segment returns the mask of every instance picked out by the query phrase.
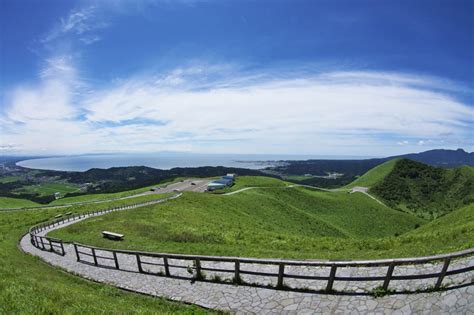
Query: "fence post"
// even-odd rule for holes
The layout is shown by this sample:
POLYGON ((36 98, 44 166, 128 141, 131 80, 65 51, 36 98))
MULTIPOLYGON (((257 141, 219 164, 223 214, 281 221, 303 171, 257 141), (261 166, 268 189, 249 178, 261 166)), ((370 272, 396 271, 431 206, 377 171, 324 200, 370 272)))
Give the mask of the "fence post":
POLYGON ((50 251, 54 251, 54 250, 51 239, 48 238, 47 240, 48 240, 50 248, 50 251))
POLYGON ((326 291, 328 292, 332 291, 334 280, 337 268, 336 264, 331 266, 330 275, 328 281, 327 288, 326 286, 326 291))
POLYGON ((435 287, 435 289, 439 289, 441 286, 443 280, 445 276, 449 266, 451 258, 446 258, 444 262, 444 264, 437 281, 435 287))
POLYGON ((43 237, 40 237, 40 240, 42 245, 42 249, 45 250, 45 245, 44 244, 43 237))
POLYGON ((60 242, 62 253, 62 257, 63 255, 64 257, 65 253, 63 242, 61 239, 60 242))
POLYGON ((235 261, 235 267, 234 282, 239 283, 240 283, 240 263, 239 261, 235 261))
POLYGON ((94 262, 94 265, 97 266, 98 264, 96 255, 95 250, 94 248, 91 248, 94 262))
POLYGON ((141 260, 139 254, 136 254, 136 258, 137 262, 138 270, 140 273, 143 273, 143 270, 141 264, 141 260))
POLYGON ((80 258, 77 246, 74 242, 73 245, 75 250, 76 256, 78 263, 80 260, 80 258))
POLYGON ((277 288, 281 288, 280 289, 283 287, 283 283, 284 273, 285 265, 282 263, 280 263, 279 266, 278 279, 277 284, 277 288))
POLYGON ((389 266, 387 272, 383 285, 383 290, 387 291, 392 275, 394 270, 395 264, 392 262, 389 266))
POLYGON ((169 268, 168 259, 167 257, 163 257, 163 261, 165 272, 165 274, 168 278, 170 275, 169 268))
POLYGON ((201 266, 200 259, 198 258, 195 259, 196 271, 196 279, 200 280, 201 278, 202 280, 201 266))
POLYGON ((111 252, 113 253, 113 256, 115 264, 116 269, 119 269, 119 266, 116 252, 115 251, 111 252))

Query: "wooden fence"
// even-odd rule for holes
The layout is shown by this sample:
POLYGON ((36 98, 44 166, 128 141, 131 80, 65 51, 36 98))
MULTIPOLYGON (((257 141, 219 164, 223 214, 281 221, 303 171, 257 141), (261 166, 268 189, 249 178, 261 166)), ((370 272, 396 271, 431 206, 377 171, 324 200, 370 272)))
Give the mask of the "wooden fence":
MULTIPOLYGON (((431 289, 439 289, 443 287, 443 281, 446 277, 465 273, 472 284, 472 275, 466 274, 474 271, 474 266, 471 260, 467 265, 453 269, 449 268, 454 260, 474 256, 474 248, 447 254, 425 257, 359 261, 308 261, 246 258, 158 253, 101 248, 72 242, 77 261, 83 263, 87 263, 95 266, 130 271, 130 258, 126 267, 121 266, 118 255, 124 255, 132 258, 134 267, 137 272, 169 277, 181 277, 176 270, 185 269, 192 275, 191 279, 198 281, 210 281, 203 276, 205 271, 230 274, 234 284, 251 284, 243 281, 242 276, 248 275, 258 277, 267 277, 275 280, 274 288, 281 289, 289 288, 285 283, 285 280, 314 280, 323 281, 325 285, 322 291, 330 292, 334 290, 334 284, 339 281, 356 282, 375 282, 380 283, 380 288, 387 292, 391 291, 390 283, 395 280, 408 281, 428 279, 433 279, 431 289), (395 274, 398 267, 412 265, 417 266, 434 263, 440 266, 439 270, 418 274, 395 274), (360 269, 365 267, 379 267, 386 268, 383 275, 352 275, 338 274, 338 271, 344 268, 353 268, 360 269), (318 268, 327 268, 327 274, 317 276, 315 271, 304 274, 297 274, 290 272, 292 267, 318 268), (273 266, 277 272, 271 272, 245 269, 243 265, 273 266), (164 270, 159 272, 150 272, 146 266, 156 266, 164 270), (169 261, 186 261, 191 265, 180 265, 169 261), (224 263, 231 263, 232 268, 227 268, 220 266, 224 263), (218 266, 203 266, 203 262, 211 263, 218 266), (146 258, 158 259, 160 261, 151 261, 146 258)), ((65 223, 96 215, 148 205, 179 197, 181 193, 174 196, 142 203, 129 204, 113 208, 69 215, 31 227, 29 231, 31 242, 36 248, 56 253, 63 256, 66 254, 63 241, 59 239, 36 235, 40 232, 65 223)))
POLYGON ((45 222, 39 224, 32 227, 28 231, 32 245, 39 249, 56 253, 63 256, 65 255, 64 246, 64 242, 60 239, 37 235, 38 233, 69 222, 89 217, 100 215, 107 213, 139 207, 159 203, 168 200, 178 198, 182 194, 178 194, 170 197, 139 203, 134 203, 116 207, 93 211, 83 212, 85 213, 64 215, 60 218, 58 218, 45 222))
POLYGON ((390 282, 394 280, 406 280, 433 279, 433 286, 429 289, 441 289, 445 277, 474 271, 474 266, 470 265, 452 270, 447 270, 453 260, 474 255, 474 248, 454 253, 427 257, 362 261, 308 261, 261 259, 234 257, 191 255, 156 253, 101 248, 77 243, 73 243, 77 261, 100 267, 131 271, 134 269, 140 273, 153 274, 158 276, 177 277, 183 277, 171 271, 178 269, 185 269, 192 270, 191 280, 206 280, 203 275, 204 271, 227 273, 233 277, 233 282, 237 284, 245 284, 241 279, 242 275, 260 276, 274 278, 276 282, 275 288, 280 289, 289 288, 285 284, 286 279, 320 280, 326 283, 322 291, 331 292, 336 281, 363 282, 380 282, 380 288, 386 291, 390 291, 390 282), (409 265, 418 265, 437 262, 441 267, 438 271, 420 274, 393 275, 397 267, 409 265), (340 268, 351 268, 372 267, 387 267, 384 276, 346 276, 336 274, 340 268), (287 273, 286 269, 292 266, 327 268, 327 275, 311 275, 311 272, 306 275, 287 273), (274 273, 244 269, 242 265, 259 265, 274 266, 279 271, 274 273), (224 263, 232 263, 232 268, 212 267, 204 267, 202 262, 209 262, 217 264, 224 263), (120 265, 118 255, 128 255, 127 264, 124 268, 120 265), (145 266, 160 266, 163 271, 153 273, 146 270, 145 266), (172 260, 187 261, 189 265, 171 264, 172 260), (156 258, 160 260, 152 262, 146 258, 156 258), (134 268, 131 269, 130 261, 134 261, 134 268))

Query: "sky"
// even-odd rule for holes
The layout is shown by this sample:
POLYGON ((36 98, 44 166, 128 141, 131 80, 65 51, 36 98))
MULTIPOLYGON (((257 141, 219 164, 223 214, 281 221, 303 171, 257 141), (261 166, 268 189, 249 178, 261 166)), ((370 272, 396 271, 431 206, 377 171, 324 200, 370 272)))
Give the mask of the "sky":
POLYGON ((276 0, 202 1, 184 0, 124 1, 0 0, 0 155, 47 155, 92 153, 180 151, 202 153, 282 154, 383 156, 441 148, 474 151, 474 0, 434 0, 282 1, 276 0))

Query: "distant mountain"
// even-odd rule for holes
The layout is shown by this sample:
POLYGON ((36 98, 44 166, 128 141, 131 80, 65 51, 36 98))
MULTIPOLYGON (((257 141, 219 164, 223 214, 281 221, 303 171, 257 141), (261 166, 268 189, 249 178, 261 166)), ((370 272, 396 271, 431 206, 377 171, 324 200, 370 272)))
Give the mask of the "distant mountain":
POLYGON ((405 158, 424 163, 432 166, 447 167, 455 167, 459 166, 464 165, 474 166, 474 152, 468 153, 462 149, 452 150, 438 149, 417 153, 415 153, 389 157, 386 159, 401 158, 405 158))
POLYGON ((302 183, 324 186, 330 185, 336 183, 339 185, 344 185, 350 183, 355 177, 360 176, 375 167, 387 161, 400 158, 404 158, 427 164, 432 166, 448 168, 456 167, 464 165, 474 166, 474 153, 468 153, 461 149, 455 150, 449 150, 439 149, 416 153, 381 158, 354 160, 325 160, 287 161, 282 165, 268 169, 282 175, 299 175, 310 174, 319 176, 325 175, 329 172, 343 173, 345 176, 337 180, 327 179, 310 179, 302 183))

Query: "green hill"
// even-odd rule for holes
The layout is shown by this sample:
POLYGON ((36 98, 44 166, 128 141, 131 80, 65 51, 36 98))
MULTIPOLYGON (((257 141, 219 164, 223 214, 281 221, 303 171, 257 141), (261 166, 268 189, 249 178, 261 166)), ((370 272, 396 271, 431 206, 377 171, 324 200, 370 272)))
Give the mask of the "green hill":
POLYGON ((402 159, 396 161, 391 171, 383 179, 378 181, 371 187, 370 192, 378 197, 391 207, 401 210, 411 212, 421 217, 428 218, 435 218, 467 205, 474 202, 474 168, 467 166, 451 169, 437 168, 406 159, 402 159))
POLYGON ((384 179, 388 175, 390 174, 399 160, 400 159, 393 159, 377 166, 373 168, 345 187, 350 188, 358 186, 367 187, 372 187, 384 179))
POLYGON ((438 254, 444 252, 450 252, 474 247, 474 203, 453 211, 416 229, 405 234, 400 239, 401 243, 411 244, 420 252, 428 252, 434 254, 438 254))
MULTIPOLYGON (((22 252, 18 247, 18 241, 32 225, 40 223, 66 211, 82 212, 97 209, 90 206, 77 206, 67 210, 63 209, 42 209, 8 212, 0 212, 0 314, 143 314, 210 314, 211 312, 195 306, 186 305, 140 294, 128 292, 105 284, 96 283, 67 273, 42 262, 39 258, 22 252)), ((115 202, 110 204, 100 204, 104 208, 116 204, 115 202)), ((10 203, 5 205, 11 208, 14 204, 10 203)))
POLYGON ((39 206, 40 204, 34 202, 29 200, 6 197, 0 197, 0 209, 12 208, 16 208, 29 207, 39 206))
POLYGON ((55 237, 101 246, 166 252, 267 257, 324 258, 354 258, 361 249, 355 246, 332 248, 333 244, 340 244, 357 240, 369 242, 377 238, 403 234, 423 224, 424 220, 409 214, 394 210, 381 205, 363 194, 349 194, 345 192, 325 192, 303 188, 279 188, 254 189, 228 196, 197 193, 185 193, 181 198, 161 204, 107 215, 89 219, 51 233, 55 237), (102 238, 100 232, 105 229, 126 234, 125 241, 117 243, 102 238))

